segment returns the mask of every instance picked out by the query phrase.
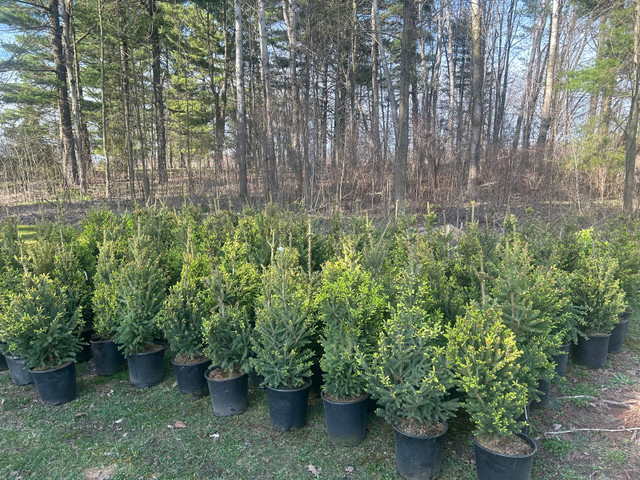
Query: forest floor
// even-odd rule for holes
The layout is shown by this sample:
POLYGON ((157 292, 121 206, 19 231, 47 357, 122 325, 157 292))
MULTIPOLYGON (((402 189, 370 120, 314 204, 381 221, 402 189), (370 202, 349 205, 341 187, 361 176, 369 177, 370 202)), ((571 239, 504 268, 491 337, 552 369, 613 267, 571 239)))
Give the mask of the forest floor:
MULTIPOLYGON (((272 430, 269 420, 265 391, 250 387, 249 410, 240 416, 222 418, 214 417, 209 398, 187 398, 179 396, 167 354, 163 382, 151 388, 139 389, 130 386, 126 370, 111 377, 97 377, 92 362, 78 364, 78 399, 61 407, 44 406, 39 400, 33 386, 14 386, 7 372, 0 372, 0 479, 78 479, 92 480, 125 479, 178 479, 283 480, 304 479, 377 480, 396 478, 393 432, 389 424, 373 413, 369 414, 366 439, 357 447, 335 447, 326 438, 322 402, 316 390, 310 398, 307 427, 295 432, 281 433, 272 430)), ((566 381, 553 386, 550 406, 531 414, 531 434, 538 446, 531 479, 593 480, 637 480, 640 475, 640 318, 635 315, 623 353, 610 356, 605 370, 592 371, 570 364, 566 381)), ((460 417, 451 421, 445 448, 441 480, 475 480, 474 456, 469 422, 460 417)))

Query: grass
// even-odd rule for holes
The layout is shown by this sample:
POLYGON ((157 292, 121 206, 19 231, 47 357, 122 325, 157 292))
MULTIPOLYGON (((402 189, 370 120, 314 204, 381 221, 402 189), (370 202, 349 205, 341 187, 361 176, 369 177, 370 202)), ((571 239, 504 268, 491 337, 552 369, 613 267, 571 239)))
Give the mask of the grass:
MULTIPOLYGON (((248 412, 240 416, 220 418, 214 416, 209 398, 191 398, 178 395, 168 354, 165 359, 165 378, 159 385, 144 389, 132 388, 126 371, 110 377, 97 377, 89 363, 78 364, 78 399, 63 406, 44 406, 38 401, 34 386, 16 387, 5 370, 0 376, 0 478, 12 479, 65 480, 107 478, 114 479, 214 479, 295 480, 302 479, 373 480, 396 479, 394 441, 392 427, 373 413, 369 415, 367 435, 363 443, 355 447, 336 447, 329 442, 326 436, 322 403, 317 394, 310 397, 307 427, 295 432, 280 433, 271 429, 265 391, 250 387, 248 412), (186 428, 175 428, 176 422, 184 422, 186 428), (315 478, 309 466, 321 474, 315 478), (100 472, 111 472, 101 478, 100 472)), ((568 480, 585 478, 585 471, 601 471, 600 479, 608 478, 611 471, 629 467, 635 461, 634 445, 611 445, 597 441, 588 433, 546 439, 542 433, 558 421, 568 427, 581 418, 564 417, 563 409, 577 408, 569 403, 561 403, 560 410, 546 409, 533 415, 532 431, 540 450, 534 461, 532 480, 555 479, 568 480)), ((451 420, 446 440, 441 476, 441 480, 472 480, 476 478, 470 423, 462 414, 451 420)), ((599 395, 597 387, 585 384, 579 368, 579 373, 575 378, 579 383, 564 386, 564 395, 599 395)), ((625 348, 630 358, 638 354, 640 345, 635 335, 625 348)), ((628 379, 626 373, 615 380, 625 384, 638 378, 628 379)))

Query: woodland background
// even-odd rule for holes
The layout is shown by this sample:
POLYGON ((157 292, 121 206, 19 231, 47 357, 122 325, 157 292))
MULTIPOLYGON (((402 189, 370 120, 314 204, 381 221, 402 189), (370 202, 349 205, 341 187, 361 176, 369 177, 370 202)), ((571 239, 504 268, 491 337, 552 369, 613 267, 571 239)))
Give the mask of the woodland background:
POLYGON ((631 213, 637 208, 638 186, 635 169, 640 75, 640 2, 619 0, 0 0, 0 194, 6 203, 56 198, 102 198, 146 202, 175 196, 185 198, 227 198, 237 202, 297 202, 313 210, 357 207, 390 209, 433 202, 441 205, 476 199, 498 205, 520 202, 605 202, 631 213))

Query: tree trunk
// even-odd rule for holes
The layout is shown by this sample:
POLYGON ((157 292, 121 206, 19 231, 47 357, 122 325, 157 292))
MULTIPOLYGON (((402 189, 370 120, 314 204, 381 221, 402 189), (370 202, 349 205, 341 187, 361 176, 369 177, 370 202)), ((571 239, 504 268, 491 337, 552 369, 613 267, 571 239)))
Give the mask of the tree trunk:
POLYGON ((158 29, 158 13, 157 0, 148 0, 147 6, 148 12, 151 22, 151 29, 150 36, 152 59, 152 74, 153 92, 155 108, 156 137, 157 149, 157 162, 158 182, 162 185, 167 184, 168 180, 166 152, 165 107, 163 89, 163 76, 161 60, 161 50, 160 37, 158 29))
POLYGON ((552 0, 551 25, 549 41, 548 60, 546 73, 545 86, 541 116, 540 130, 537 141, 539 147, 544 146, 547 142, 548 132, 551 124, 552 106, 553 92, 556 60, 558 51, 559 24, 560 12, 561 9, 560 0, 552 0))
POLYGON ((378 8, 378 0, 373 0, 371 10, 371 27, 372 31, 371 54, 371 92, 372 96, 371 113, 371 134, 373 150, 373 158, 376 165, 381 164, 380 124, 379 126, 379 86, 378 82, 379 68, 379 58, 378 47, 375 35, 376 29, 375 19, 378 8))
POLYGON ((62 165, 63 175, 67 185, 78 184, 78 171, 75 153, 72 123, 67 78, 67 72, 64 52, 63 51, 63 33, 60 23, 59 4, 59 0, 50 0, 47 11, 49 16, 50 32, 56 79, 56 86, 60 131, 62 165))
POLYGON ((100 38, 100 64, 101 86, 101 111, 102 133, 102 138, 103 154, 105 162, 105 193, 107 198, 110 198, 111 194, 111 169, 109 153, 107 145, 107 118, 105 92, 106 85, 105 64, 104 58, 105 56, 104 33, 103 10, 104 5, 103 0, 97 0, 98 8, 98 14, 100 38))
POLYGON ((626 129, 625 154, 625 177, 623 197, 623 209, 625 213, 632 213, 634 205, 635 179, 635 165, 637 149, 638 111, 638 105, 640 85, 640 2, 635 3, 634 35, 633 78, 632 88, 630 102, 630 110, 626 129))
MULTIPOLYGON (((374 12, 374 36, 380 50, 380 57, 382 61, 382 66, 388 90, 389 103, 389 107, 391 115, 392 128, 396 137, 398 134, 398 109, 389 66, 388 64, 386 50, 383 43, 381 25, 378 8, 376 3, 376 8, 374 12)), ((415 23, 412 19, 411 21, 415 23)))
POLYGON ((87 193, 87 187, 86 162, 83 138, 82 137, 83 125, 81 109, 78 96, 78 81, 75 70, 75 54, 73 44, 73 39, 71 19, 73 4, 73 0, 63 0, 61 7, 62 27, 62 44, 63 44, 68 91, 71 103, 72 119, 73 125, 77 167, 78 183, 82 193, 87 193))
POLYGON ((243 40, 243 22, 241 0, 234 0, 235 31, 236 43, 235 76, 237 133, 236 138, 236 160, 238 167, 238 172, 239 194, 242 201, 246 201, 248 197, 246 150, 246 139, 247 141, 244 83, 243 40))
POLYGON ((471 118, 471 128, 467 185, 467 194, 473 200, 477 194, 478 171, 479 167, 482 144, 483 106, 483 55, 482 50, 483 6, 480 0, 471 0, 471 102, 470 106, 471 118))
POLYGON ((265 125, 265 136, 264 143, 266 152, 267 202, 273 196, 277 196, 277 188, 276 163, 274 139, 272 120, 271 85, 271 77, 267 43, 266 19, 265 6, 264 0, 258 0, 259 12, 260 50, 261 62, 261 77, 264 101, 265 105, 264 119, 265 125))
POLYGON ((450 164, 453 160, 453 154, 455 137, 454 130, 455 93, 455 67, 453 53, 453 32, 450 5, 450 1, 445 1, 445 18, 447 29, 448 84, 448 106, 447 131, 448 135, 447 150, 447 159, 450 164))
POLYGON ((135 168, 133 150, 131 118, 130 83, 131 72, 130 65, 131 60, 129 56, 130 50, 128 45, 129 41, 128 34, 128 17, 127 13, 129 6, 128 0, 126 0, 124 9, 122 5, 118 5, 120 12, 120 17, 122 30, 120 34, 119 50, 120 56, 120 67, 121 90, 122 94, 121 97, 123 112, 123 121, 125 141, 125 152, 127 159, 130 195, 132 200, 136 199, 135 184, 135 168))
POLYGON ((398 134, 394 167, 394 199, 397 207, 400 211, 404 213, 407 184, 407 168, 409 137, 409 89, 411 81, 412 66, 414 55, 415 11, 415 0, 403 0, 403 20, 400 68, 399 108, 398 123, 398 134))

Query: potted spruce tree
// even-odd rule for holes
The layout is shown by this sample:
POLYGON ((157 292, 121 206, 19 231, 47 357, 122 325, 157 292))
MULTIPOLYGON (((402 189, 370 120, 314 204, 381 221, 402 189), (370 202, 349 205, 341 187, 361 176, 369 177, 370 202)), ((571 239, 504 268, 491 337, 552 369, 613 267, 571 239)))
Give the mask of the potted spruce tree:
POLYGON ((163 380, 164 355, 164 345, 157 343, 162 333, 157 323, 157 316, 166 295, 166 278, 160 269, 157 258, 152 249, 152 241, 147 237, 139 235, 132 239, 131 248, 131 261, 124 264, 118 274, 118 284, 117 295, 119 319, 114 339, 128 361, 130 380, 133 386, 141 388, 156 385, 163 380))
POLYGON ((528 387, 521 382, 522 370, 528 368, 520 362, 522 353, 517 347, 515 335, 503 322, 499 311, 492 309, 482 310, 471 304, 465 315, 461 316, 449 332, 446 355, 455 376, 455 385, 464 394, 463 405, 475 426, 473 439, 475 448, 477 475, 479 480, 529 480, 531 473, 531 467, 536 448, 535 442, 520 432, 523 424, 518 420, 528 401, 528 387))
POLYGON ((3 339, 10 352, 25 361, 43 404, 55 405, 66 403, 76 398, 75 358, 81 347, 80 333, 83 325, 80 308, 70 310, 67 294, 64 286, 58 284, 45 275, 36 275, 25 271, 19 286, 11 295, 7 310, 3 316, 3 339))
POLYGON ((611 255, 618 261, 618 267, 615 273, 615 277, 619 282, 620 286, 624 292, 627 308, 618 314, 619 320, 612 331, 609 341, 608 353, 618 353, 622 351, 623 343, 626 337, 632 313, 637 307, 640 300, 640 237, 637 233, 640 227, 636 219, 626 224, 620 225, 613 229, 609 243, 611 255))
POLYGON ((94 315, 94 329, 95 335, 90 342, 92 355, 97 374, 103 376, 113 375, 125 366, 125 358, 114 341, 119 320, 118 297, 118 268, 121 262, 118 258, 116 244, 111 241, 105 241, 100 245, 94 281, 94 289, 92 299, 92 304, 94 315))
POLYGON ((230 416, 243 413, 247 409, 248 389, 248 371, 250 370, 251 336, 252 331, 247 310, 237 305, 227 305, 220 303, 215 311, 203 321, 203 327, 206 343, 205 351, 212 360, 215 366, 203 376, 207 383, 215 416, 230 416))
POLYGON ((310 298, 309 283, 298 265, 298 256, 296 250, 280 247, 273 253, 273 260, 262 276, 263 283, 262 292, 257 302, 255 326, 252 344, 255 356, 252 363, 258 375, 262 375, 266 386, 271 423, 274 429, 285 432, 303 427, 306 423, 306 417, 313 354, 310 346, 315 330, 312 314, 312 302, 310 298))
POLYGON ((435 303, 426 282, 422 278, 416 265, 411 260, 403 275, 396 280, 398 301, 390 318, 385 321, 376 352, 371 363, 367 365, 370 389, 379 406, 377 412, 393 425, 395 439, 397 471, 403 478, 429 480, 437 478, 440 470, 444 438, 448 428, 447 419, 451 417, 457 407, 457 402, 449 398, 448 391, 452 386, 453 375, 447 364, 444 345, 442 314, 432 312, 431 306, 435 303))
POLYGON ((576 347, 573 351, 573 357, 574 361, 591 369, 604 368, 607 357, 610 334, 619 321, 618 314, 626 308, 624 294, 615 275, 617 267, 617 261, 601 249, 595 246, 580 256, 576 270, 572 274, 569 288, 571 301, 582 310, 577 320, 579 335, 576 347))
POLYGON ((562 329, 569 311, 568 300, 556 284, 553 271, 541 266, 534 266, 526 244, 515 231, 513 235, 506 234, 503 241, 496 248, 496 261, 490 266, 492 270, 488 276, 490 280, 486 289, 498 310, 502 313, 503 323, 513 331, 518 349, 522 351, 521 360, 527 368, 521 370, 523 376, 521 380, 528 388, 528 395, 534 408, 548 405, 549 401, 550 383, 555 375, 555 365, 552 357, 559 352, 565 333, 562 329))
POLYGON ((317 299, 323 322, 321 343, 323 354, 320 363, 323 379, 323 389, 322 393, 327 431, 330 441, 337 445, 348 446, 359 444, 365 437, 368 397, 366 379, 359 356, 370 357, 373 352, 386 302, 382 288, 373 282, 369 273, 363 269, 350 245, 345 245, 345 258, 324 264, 322 282, 317 299))

